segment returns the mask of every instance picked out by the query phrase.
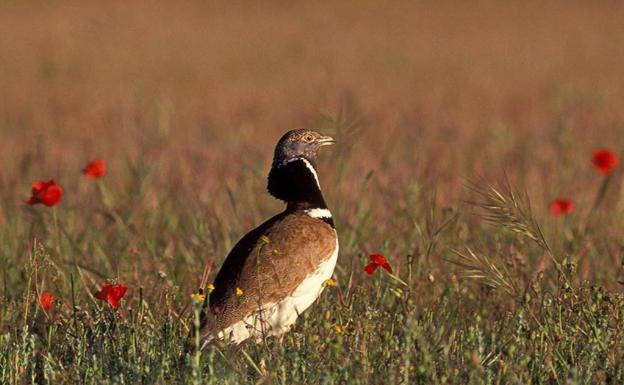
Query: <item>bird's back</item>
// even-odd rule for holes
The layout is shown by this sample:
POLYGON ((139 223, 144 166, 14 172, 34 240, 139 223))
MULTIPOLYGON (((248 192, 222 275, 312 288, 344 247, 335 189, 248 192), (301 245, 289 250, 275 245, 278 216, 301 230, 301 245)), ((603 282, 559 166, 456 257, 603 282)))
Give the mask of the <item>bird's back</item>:
MULTIPOLYGON (((280 333, 294 321, 298 315, 311 305, 321 292, 323 281, 331 277, 335 266, 338 248, 336 233, 332 226, 322 219, 312 217, 302 209, 290 212, 286 211, 270 219, 243 237, 234 247, 227 257, 214 282, 215 289, 210 296, 211 330, 223 332, 222 338, 231 338, 239 341, 246 334, 259 336, 263 332, 268 335, 280 333), (252 319, 259 310, 264 312, 264 320, 252 319)), ((256 314, 256 318, 261 318, 263 314, 256 314)))

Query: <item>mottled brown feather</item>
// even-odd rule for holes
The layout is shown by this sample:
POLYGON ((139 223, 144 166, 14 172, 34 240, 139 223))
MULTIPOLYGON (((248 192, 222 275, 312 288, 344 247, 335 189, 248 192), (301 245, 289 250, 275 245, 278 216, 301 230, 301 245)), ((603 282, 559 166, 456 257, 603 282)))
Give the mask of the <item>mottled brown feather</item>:
POLYGON ((204 323, 203 334, 221 330, 253 313, 261 305, 278 302, 291 294, 304 278, 316 270, 320 263, 328 259, 336 248, 336 231, 321 219, 311 217, 301 210, 291 212, 284 212, 270 219, 249 233, 238 242, 227 257, 214 282, 215 289, 210 296, 211 321, 204 323), (238 287, 243 291, 243 295, 239 297, 234 294, 238 287), (261 239, 262 234, 270 240, 265 244, 261 239))

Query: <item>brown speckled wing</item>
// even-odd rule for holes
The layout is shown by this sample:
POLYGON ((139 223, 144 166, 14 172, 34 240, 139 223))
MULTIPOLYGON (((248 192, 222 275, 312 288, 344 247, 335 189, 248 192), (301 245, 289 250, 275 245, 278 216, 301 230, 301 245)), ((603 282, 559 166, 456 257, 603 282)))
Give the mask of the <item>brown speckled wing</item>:
POLYGON ((322 220, 310 217, 301 210, 289 213, 282 213, 272 218, 249 233, 238 242, 227 257, 214 282, 215 289, 210 296, 210 317, 214 317, 213 322, 207 322, 210 326, 208 332, 220 330, 227 327, 249 315, 261 305, 277 302, 291 294, 307 275, 315 271, 320 263, 328 259, 336 248, 336 235, 334 229, 322 220), (243 295, 239 297, 234 294, 237 288, 243 290, 243 295), (261 239, 262 234, 268 238, 268 244, 261 239))

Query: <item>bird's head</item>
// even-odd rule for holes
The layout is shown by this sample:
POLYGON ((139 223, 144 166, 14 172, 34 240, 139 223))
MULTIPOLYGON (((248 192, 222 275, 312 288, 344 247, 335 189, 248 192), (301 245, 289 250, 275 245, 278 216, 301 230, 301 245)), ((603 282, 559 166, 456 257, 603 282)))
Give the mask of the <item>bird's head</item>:
POLYGON ((316 165, 318 149, 324 146, 335 144, 335 140, 331 137, 322 135, 315 131, 307 129, 295 129, 284 134, 277 144, 273 161, 273 165, 278 167, 296 159, 303 158, 309 161, 311 164, 316 165))

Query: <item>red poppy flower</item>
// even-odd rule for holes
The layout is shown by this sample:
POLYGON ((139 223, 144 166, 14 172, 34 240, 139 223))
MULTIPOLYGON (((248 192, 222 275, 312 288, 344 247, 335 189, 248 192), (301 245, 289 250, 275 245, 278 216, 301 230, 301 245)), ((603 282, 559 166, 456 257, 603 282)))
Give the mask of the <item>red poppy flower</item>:
POLYGON ((552 201, 550 205, 550 213, 556 216, 560 216, 566 214, 571 214, 574 210, 574 206, 573 202, 567 199, 557 199, 552 201))
POLYGON ((95 298, 108 302, 113 308, 119 308, 121 298, 126 294, 127 288, 121 284, 111 285, 105 282, 99 292, 95 293, 95 298))
POLYGON ((387 261, 385 256, 378 254, 372 254, 368 256, 372 262, 365 266, 364 270, 365 270, 367 274, 372 275, 379 266, 391 273, 393 272, 391 267, 387 261))
POLYGON ((96 159, 87 164, 83 170, 83 174, 89 178, 93 179, 97 179, 103 177, 106 173, 106 163, 104 159, 96 159))
POLYGON ((45 311, 49 311, 52 307, 54 298, 54 294, 53 294, 49 292, 42 292, 39 299, 40 305, 45 311))
POLYGON ((613 151, 609 149, 599 149, 594 152, 592 159, 592 163, 597 170, 604 175, 609 175, 613 170, 619 163, 619 159, 617 155, 613 151))
POLYGON ((32 205, 41 203, 47 206, 53 206, 57 204, 60 200, 62 196, 63 192, 62 188, 53 179, 47 182, 43 181, 37 181, 33 184, 32 189, 31 197, 27 201, 28 204, 32 205))

